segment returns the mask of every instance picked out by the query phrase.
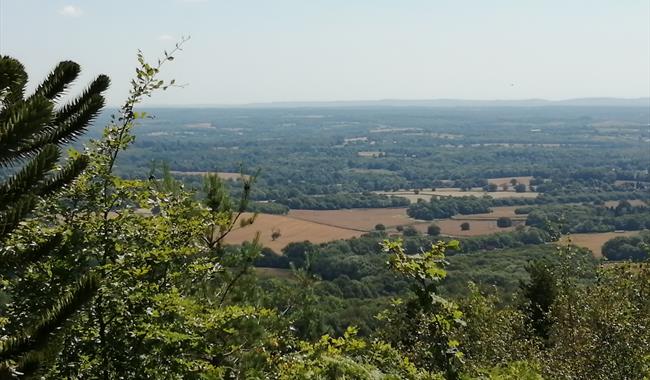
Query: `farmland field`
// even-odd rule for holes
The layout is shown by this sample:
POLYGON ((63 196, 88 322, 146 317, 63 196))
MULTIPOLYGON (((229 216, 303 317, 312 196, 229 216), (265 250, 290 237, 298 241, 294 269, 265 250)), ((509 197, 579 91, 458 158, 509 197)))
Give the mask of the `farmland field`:
POLYGON ((406 208, 385 208, 381 209, 357 209, 335 210, 291 210, 287 216, 297 219, 345 228, 367 231, 372 230, 379 223, 383 224, 387 227, 393 227, 399 225, 408 225, 417 222, 406 214, 406 208))
POLYGON ((412 191, 403 190, 390 192, 377 192, 378 194, 382 194, 390 196, 397 196, 406 198, 413 202, 417 202, 418 198, 427 201, 433 196, 449 196, 453 197, 474 196, 478 197, 489 196, 495 199, 510 198, 536 198, 539 194, 536 192, 528 192, 518 193, 514 191, 506 191, 486 192, 479 188, 475 188, 468 191, 464 191, 459 188, 439 188, 434 191, 421 191, 417 194, 412 191))
POLYGON ((501 185, 506 184, 510 185, 510 180, 514 179, 519 183, 529 186, 530 184, 530 180, 533 178, 530 176, 521 176, 517 177, 507 177, 493 178, 487 179, 488 183, 493 183, 497 185, 498 186, 503 186, 501 185))
MULTIPOLYGON (((640 199, 635 199, 633 200, 629 200, 628 202, 633 206, 646 206, 646 202, 640 199)), ((616 207, 619 203, 621 201, 607 201, 603 204, 607 207, 616 207)))
MULTIPOLYGON (((309 240, 313 243, 320 243, 340 239, 346 239, 363 235, 362 231, 349 229, 321 224, 279 215, 259 214, 257 218, 253 224, 242 228, 236 228, 227 236, 226 241, 234 244, 252 240, 258 231, 260 234, 260 243, 278 252, 290 242, 309 240), (280 230, 281 236, 274 241, 270 238, 274 229, 280 230)), ((244 217, 251 215, 245 214, 244 217)))
POLYGON ((594 233, 579 233, 566 236, 561 239, 561 242, 567 243, 570 238, 573 245, 574 245, 586 248, 592 251, 594 257, 598 258, 602 257, 602 247, 605 242, 616 237, 627 237, 636 235, 640 232, 634 231, 628 231, 626 232, 616 232, 594 233))
MULTIPOLYGON (((471 220, 449 219, 435 221, 440 226, 442 235, 459 236, 476 236, 489 234, 499 232, 513 231, 518 225, 523 225, 523 221, 513 221, 513 225, 511 227, 501 228, 497 226, 496 221, 487 219, 483 220, 471 220), (467 222, 470 224, 470 229, 466 231, 461 230, 460 224, 467 222)), ((425 228, 421 231, 426 232, 426 224, 425 228)))
MULTIPOLYGON (((278 252, 289 243, 308 240, 314 243, 322 243, 330 240, 345 239, 358 236, 373 230, 377 224, 384 224, 389 232, 396 232, 396 226, 412 226, 422 233, 426 233, 428 227, 432 222, 413 219, 406 214, 406 208, 385 208, 381 209, 309 210, 291 210, 286 216, 263 214, 259 214, 253 225, 236 229, 228 236, 227 241, 231 243, 240 243, 254 238, 256 233, 260 232, 260 243, 278 252), (274 242, 271 238, 271 234, 274 229, 280 230, 281 236, 274 242)), ((434 221, 440 226, 442 235, 459 236, 476 236, 499 232, 512 231, 525 220, 525 215, 514 215, 515 206, 505 206, 503 207, 493 207, 493 213, 458 216, 453 219, 446 219, 434 221), (496 219, 502 216, 511 217, 514 222, 512 227, 504 228, 497 227, 496 219), (462 231, 459 225, 465 222, 470 222, 470 230, 462 231)))
POLYGON ((522 214, 515 214, 515 210, 523 206, 500 206, 498 207, 492 207, 492 213, 475 214, 457 215, 451 218, 457 220, 495 220, 500 217, 508 217, 514 220, 525 220, 528 215, 522 214))

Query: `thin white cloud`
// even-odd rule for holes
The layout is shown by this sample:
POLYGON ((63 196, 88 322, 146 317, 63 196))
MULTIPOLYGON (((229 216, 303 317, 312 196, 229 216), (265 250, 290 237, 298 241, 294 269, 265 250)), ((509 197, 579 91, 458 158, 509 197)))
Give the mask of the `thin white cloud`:
POLYGON ((73 5, 65 5, 59 12, 61 15, 69 17, 79 17, 83 15, 83 11, 78 7, 73 5))
POLYGON ((160 41, 166 42, 175 40, 176 39, 172 36, 167 34, 163 34, 159 36, 158 39, 160 41))

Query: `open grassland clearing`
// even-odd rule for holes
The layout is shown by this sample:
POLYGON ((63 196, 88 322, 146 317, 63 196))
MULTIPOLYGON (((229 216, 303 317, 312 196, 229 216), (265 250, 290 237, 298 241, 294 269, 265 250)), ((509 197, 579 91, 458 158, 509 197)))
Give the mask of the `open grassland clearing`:
POLYGON ((573 245, 586 248, 592 251, 595 258, 602 258, 602 247, 605 242, 616 237, 628 237, 638 235, 639 231, 626 231, 624 232, 616 232, 594 233, 580 233, 568 235, 561 238, 560 243, 566 244, 570 240, 573 245))

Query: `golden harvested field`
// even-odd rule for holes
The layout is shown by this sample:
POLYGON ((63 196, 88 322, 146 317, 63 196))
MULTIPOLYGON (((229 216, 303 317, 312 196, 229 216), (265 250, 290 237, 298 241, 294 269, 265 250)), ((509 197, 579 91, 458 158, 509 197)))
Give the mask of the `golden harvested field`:
POLYGON ((414 191, 408 191, 404 190, 392 192, 375 192, 381 194, 398 196, 409 199, 412 202, 417 202, 418 199, 422 199, 428 201, 433 195, 442 196, 462 197, 465 196, 474 196, 478 197, 489 196, 495 199, 510 198, 534 198, 538 196, 538 192, 530 192, 518 193, 514 191, 508 191, 486 192, 479 188, 475 188, 469 191, 462 191, 458 188, 437 188, 436 191, 420 191, 419 194, 415 194, 414 191))
POLYGON ((513 220, 526 220, 527 215, 523 214, 515 214, 515 209, 525 207, 523 206, 501 206, 497 207, 492 207, 492 212, 485 214, 477 214, 457 215, 451 218, 457 220, 495 220, 500 217, 508 217, 513 220))
POLYGON ((587 248, 592 251, 595 258, 602 258, 602 247, 605 242, 616 237, 627 237, 639 234, 639 231, 627 231, 625 232, 616 232, 594 233, 580 233, 567 236, 563 236, 560 242, 566 244, 570 238, 573 245, 587 248))
MULTIPOLYGON (((628 202, 633 206, 645 206, 647 205, 644 201, 639 199, 634 199, 636 200, 629 200, 628 202)), ((619 203, 621 201, 615 201, 605 201, 604 204, 607 207, 616 207, 619 203)))
MULTIPOLYGON (((253 224, 242 228, 237 227, 226 237, 226 242, 234 244, 252 240, 258 231, 260 234, 260 241, 263 245, 272 249, 278 253, 283 248, 289 243, 293 242, 309 240, 313 243, 319 243, 341 239, 347 239, 363 235, 362 231, 349 229, 321 224, 279 215, 259 214, 257 218, 253 224), (272 241, 271 236, 273 229, 278 229, 282 235, 276 240, 272 241)), ((243 216, 250 216, 250 213, 243 216)))
POLYGON ((356 154, 360 157, 379 157, 383 155, 384 153, 385 152, 377 151, 360 151, 356 154))
MULTIPOLYGON (((405 208, 384 208, 378 209, 316 210, 291 210, 287 216, 259 214, 255 222, 250 226, 235 229, 225 240, 230 243, 239 243, 252 240, 259 230, 261 243, 279 253, 288 243, 308 240, 314 243, 321 243, 334 240, 356 237, 373 230, 377 224, 384 224, 389 232, 396 232, 396 226, 412 226, 422 233, 426 233, 427 227, 433 222, 413 219, 407 216, 405 208), (271 235, 274 229, 280 230, 281 236, 273 242, 271 235)), ((519 219, 513 218, 513 227, 499 228, 496 224, 496 218, 503 216, 513 217, 515 206, 507 207, 495 207, 493 213, 462 216, 458 216, 454 219, 438 220, 434 222, 440 226, 442 235, 461 236, 476 236, 499 232, 512 231, 517 225, 523 225, 525 217, 519 219), (470 231, 462 231, 459 225, 465 222, 470 223, 470 231)))
MULTIPOLYGON (((490 234, 498 232, 505 232, 514 230, 519 225, 523 225, 523 221, 513 221, 513 226, 505 228, 498 227, 495 220, 456 220, 447 219, 443 220, 439 220, 435 222, 441 229, 441 235, 460 236, 476 236, 490 234), (470 230, 466 231, 461 230, 460 225, 464 222, 468 222, 470 225, 470 230)), ((422 227, 418 226, 416 228, 421 231, 426 233, 426 229, 429 224, 424 224, 422 227)))
POLYGON ((530 180, 534 177, 530 176, 521 176, 517 177, 507 177, 493 178, 487 179, 488 183, 493 183, 499 186, 506 184, 510 185, 510 181, 513 179, 516 179, 518 183, 525 184, 523 185, 529 186, 530 184, 530 180))
POLYGON ((288 214, 289 217, 297 219, 350 229, 368 231, 373 230, 376 225, 381 223, 388 227, 393 227, 399 225, 407 225, 412 224, 417 221, 407 216, 405 207, 401 208, 360 209, 336 210, 291 210, 288 214))

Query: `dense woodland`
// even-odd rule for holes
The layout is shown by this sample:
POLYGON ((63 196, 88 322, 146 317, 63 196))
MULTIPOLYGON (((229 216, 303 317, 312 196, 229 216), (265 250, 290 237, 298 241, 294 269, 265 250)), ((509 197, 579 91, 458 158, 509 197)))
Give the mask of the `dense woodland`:
POLYGON ((64 61, 30 94, 25 93, 28 78, 20 61, 0 56, 0 259, 0 328, 0 378, 206 379, 642 379, 650 377, 650 277, 648 233, 608 241, 602 252, 612 261, 604 264, 586 250, 558 243, 563 233, 648 229, 650 208, 630 202, 648 200, 648 108, 612 107, 455 108, 185 109, 138 109, 141 100, 171 85, 158 79, 159 70, 173 59, 176 49, 150 65, 140 54, 131 92, 120 109, 101 112, 109 79, 101 75, 68 103, 61 104, 60 95, 79 74, 79 65, 64 61), (373 193, 401 189, 412 191, 444 187, 493 189, 487 178, 533 176, 530 187, 513 186, 517 192, 539 191, 539 198, 517 199, 435 197, 409 204, 410 215, 427 220, 489 211, 492 206, 517 205, 527 224, 507 232, 464 238, 441 236, 433 224, 425 236, 410 228, 394 234, 381 229, 357 238, 320 244, 293 242, 277 253, 254 241, 234 246, 223 241, 233 229, 256 222, 245 210, 281 214, 292 208, 323 209, 408 206, 407 199, 373 193), (224 181, 211 171, 245 173, 239 180, 224 181))

